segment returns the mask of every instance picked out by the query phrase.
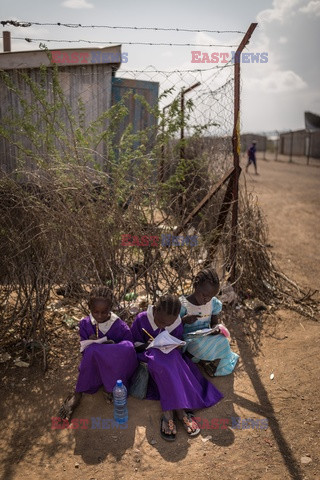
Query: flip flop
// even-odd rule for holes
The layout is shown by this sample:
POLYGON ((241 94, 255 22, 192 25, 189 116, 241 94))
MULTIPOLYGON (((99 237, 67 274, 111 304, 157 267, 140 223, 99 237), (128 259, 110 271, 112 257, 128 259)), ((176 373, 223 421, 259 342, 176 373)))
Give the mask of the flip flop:
POLYGON ((163 422, 166 422, 171 430, 171 427, 170 422, 172 422, 172 429, 174 423, 173 419, 167 420, 164 415, 162 415, 160 421, 160 434, 163 439, 167 441, 175 441, 176 437, 176 434, 170 433, 171 434, 167 434, 162 430, 163 422))
POLYGON ((75 393, 70 393, 66 398, 63 403, 59 410, 58 415, 59 418, 68 420, 69 423, 71 419, 74 411, 79 404, 80 402, 80 397, 77 401, 70 402, 74 397, 75 393))
POLYGON ((111 392, 107 392, 103 390, 103 394, 104 400, 105 400, 107 404, 113 404, 113 394, 111 392))
POLYGON ((180 419, 181 422, 184 428, 188 435, 188 436, 193 437, 197 436, 200 432, 201 431, 192 413, 189 412, 180 419), (192 422, 192 424, 193 428, 197 427, 193 432, 189 432, 188 429, 191 428, 190 425, 187 424, 191 422, 192 422))
POLYGON ((214 364, 214 361, 210 362, 203 362, 203 367, 208 376, 212 377, 212 379, 215 375, 217 369, 217 365, 214 364))

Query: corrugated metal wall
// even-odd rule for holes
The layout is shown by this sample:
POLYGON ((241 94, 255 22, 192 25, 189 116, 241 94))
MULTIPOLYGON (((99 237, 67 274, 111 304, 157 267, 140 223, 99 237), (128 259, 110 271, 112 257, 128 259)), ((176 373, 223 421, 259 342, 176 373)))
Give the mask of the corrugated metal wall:
MULTIPOLYGON (((89 64, 84 66, 71 66, 59 68, 59 78, 61 86, 67 102, 71 108, 71 114, 78 120, 79 108, 78 109, 79 98, 83 102, 86 112, 84 123, 87 126, 100 115, 111 107, 111 86, 112 70, 111 65, 105 64, 89 64)), ((34 69, 16 70, 9 70, 6 72, 10 77, 14 84, 19 87, 24 94, 25 98, 31 100, 31 95, 30 90, 25 81, 23 81, 19 73, 23 72, 29 76, 31 80, 43 85, 47 91, 47 101, 54 102, 52 87, 52 77, 50 68, 47 71, 47 75, 42 77, 39 68, 34 69)), ((0 118, 2 123, 6 118, 11 119, 15 113, 23 114, 23 108, 16 94, 1 82, 0 91, 0 118)), ((16 168, 17 148, 2 138, 0 138, 0 166, 2 170, 8 173, 16 168)), ((23 146, 34 151, 35 147, 30 144, 27 137, 16 131, 15 140, 22 142, 23 146)), ((71 125, 69 119, 69 115, 66 109, 61 109, 59 116, 61 122, 65 124, 67 133, 71 125)), ((102 163, 101 155, 105 154, 104 149, 104 145, 100 144, 97 150, 95 161, 102 163)), ((43 153, 46 154, 46 146, 42 145, 43 153)), ((59 144, 58 138, 56 143, 59 144)))
POLYGON ((280 134, 280 153, 285 155, 306 156, 308 155, 308 150, 310 149, 310 157, 316 158, 320 158, 320 131, 309 132, 305 130, 300 130, 298 131, 288 132, 280 134), (309 148, 309 141, 311 143, 309 148))
MULTIPOLYGON (((134 98, 135 94, 141 95, 147 102, 147 103, 153 107, 157 105, 158 101, 159 83, 155 82, 136 80, 121 78, 112 78, 112 104, 116 104, 122 98, 129 93, 124 102, 129 111, 128 115, 121 124, 117 136, 116 134, 115 142, 119 141, 126 127, 131 123, 133 126, 133 132, 135 133, 148 127, 156 126, 157 119, 151 114, 148 111, 140 101, 134 98)), ((149 136, 149 145, 147 145, 147 149, 151 147, 154 139, 154 134, 149 136)))

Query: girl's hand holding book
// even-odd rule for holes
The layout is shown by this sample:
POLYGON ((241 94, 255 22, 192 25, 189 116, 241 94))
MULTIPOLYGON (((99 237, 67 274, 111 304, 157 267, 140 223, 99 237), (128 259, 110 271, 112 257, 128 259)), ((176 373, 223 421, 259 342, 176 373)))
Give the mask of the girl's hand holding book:
POLYGON ((148 341, 143 344, 140 345, 135 347, 135 351, 138 353, 140 353, 146 350, 146 349, 153 340, 150 338, 148 341))

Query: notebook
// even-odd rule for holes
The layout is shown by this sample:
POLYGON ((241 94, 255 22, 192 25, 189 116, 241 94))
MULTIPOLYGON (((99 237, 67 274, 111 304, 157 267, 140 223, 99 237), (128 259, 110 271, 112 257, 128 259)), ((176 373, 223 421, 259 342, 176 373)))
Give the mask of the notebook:
POLYGON ((156 348, 160 349, 163 353, 167 354, 171 352, 174 348, 176 348, 180 346, 186 345, 186 342, 183 341, 169 334, 167 330, 165 330, 159 334, 148 346, 147 349, 154 348, 156 348))
POLYGON ((101 344, 109 340, 108 339, 106 336, 105 336, 95 340, 86 340, 80 341, 80 353, 84 351, 88 346, 94 343, 101 344))

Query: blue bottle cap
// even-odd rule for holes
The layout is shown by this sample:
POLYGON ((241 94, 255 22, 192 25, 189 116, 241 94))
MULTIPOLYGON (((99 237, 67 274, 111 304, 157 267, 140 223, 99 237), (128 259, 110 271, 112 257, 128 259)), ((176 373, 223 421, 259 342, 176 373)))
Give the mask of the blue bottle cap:
POLYGON ((120 387, 123 385, 122 380, 117 380, 116 384, 119 388, 120 387))

